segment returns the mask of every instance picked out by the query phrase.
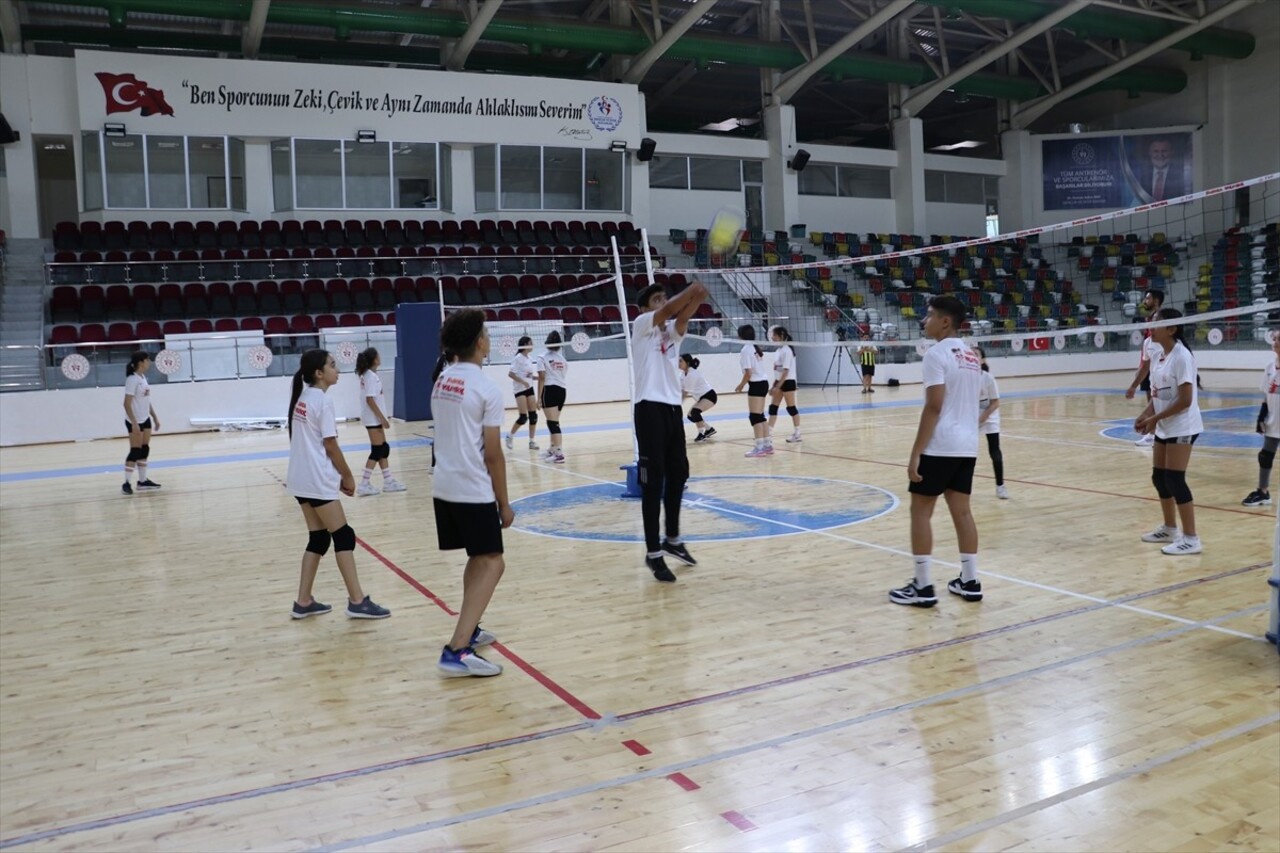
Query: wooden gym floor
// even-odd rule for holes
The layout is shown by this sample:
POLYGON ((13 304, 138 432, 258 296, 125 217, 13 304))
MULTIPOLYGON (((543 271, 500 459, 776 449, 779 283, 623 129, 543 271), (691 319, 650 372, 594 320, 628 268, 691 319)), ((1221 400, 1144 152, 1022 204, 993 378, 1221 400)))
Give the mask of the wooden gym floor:
MULTIPOLYGON (((944 594, 934 610, 893 607, 885 595, 910 577, 905 461, 918 415, 919 387, 858 392, 801 388, 805 442, 787 446, 785 413, 773 459, 748 460, 743 398, 726 394, 712 416, 720 436, 689 449, 694 474, 684 528, 699 562, 672 585, 655 584, 640 561, 639 508, 612 486, 632 452, 625 405, 568 406, 565 466, 542 465, 520 440, 507 465, 520 528, 506 534, 507 572, 484 622, 501 640, 487 654, 507 671, 489 680, 437 678, 435 662, 461 599, 461 556, 436 551, 424 424, 395 424, 393 466, 410 491, 345 501, 365 590, 395 614, 384 622, 348 621, 332 556, 324 559, 316 593, 335 613, 297 622, 288 617, 306 531, 282 484, 287 440, 278 432, 154 436, 152 475, 164 489, 127 498, 118 493, 125 440, 0 450, 0 848, 19 850, 1177 850, 1280 849, 1280 711, 1276 649, 1264 640, 1275 508, 1241 508, 1256 475, 1255 372, 1210 375, 1204 409, 1224 409, 1235 446, 1197 445, 1189 473, 1205 554, 1170 558, 1137 538, 1159 520, 1147 451, 1099 431, 1136 414, 1120 373, 1003 381, 1003 442, 1011 500, 997 501, 984 449, 974 492, 986 600, 975 605, 944 594)), ((935 581, 955 576, 955 538, 942 505, 935 519, 935 581)), ((340 438, 357 472, 368 448, 359 425, 342 426, 340 438)))

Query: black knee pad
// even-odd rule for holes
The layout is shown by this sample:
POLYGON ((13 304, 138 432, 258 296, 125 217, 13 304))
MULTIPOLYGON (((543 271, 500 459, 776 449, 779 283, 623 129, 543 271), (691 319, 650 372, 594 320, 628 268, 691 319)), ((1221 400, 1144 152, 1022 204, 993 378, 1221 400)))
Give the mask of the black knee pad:
POLYGON ((703 418, 701 410, 697 408, 692 408, 688 415, 688 420, 696 424, 702 422, 703 418))
POLYGON ((143 444, 139 449, 139 459, 144 460, 148 458, 150 450, 149 444, 143 444))
POLYGON ((766 423, 766 418, 763 413, 749 413, 749 421, 753 426, 766 423))
POLYGON ((331 542, 331 534, 324 529, 310 531, 308 544, 305 551, 322 556, 327 553, 331 542))
POLYGON ((546 423, 548 430, 551 435, 557 435, 561 434, 561 429, 559 421, 555 421, 548 419, 546 423))
POLYGON ((380 446, 380 459, 384 460, 389 458, 391 454, 391 449, 390 444, 384 441, 380 446))
POLYGON ((348 524, 332 532, 332 538, 335 549, 338 552, 354 551, 356 544, 356 535, 353 529, 348 524))
POLYGON ((135 448, 131 447, 127 455, 126 460, 128 462, 136 462, 140 458, 141 448, 135 448))
POLYGON ((779 412, 779 406, 774 404, 770 404, 768 408, 768 413, 770 417, 776 417, 779 412))
POLYGON ((529 412, 528 415, 528 424, 537 426, 536 425, 538 421, 538 412, 529 412))
POLYGON ((528 414, 524 413, 520 413, 517 419, 515 424, 516 428, 525 425, 529 420, 528 414))
POLYGON ((797 406, 791 405, 793 406, 787 406, 787 412, 789 416, 794 417, 799 414, 799 410, 797 406))
POLYGON ((1193 496, 1187 484, 1185 471, 1177 471, 1165 469, 1165 476, 1166 486, 1175 502, 1180 505, 1192 502, 1193 496))
POLYGON ((1273 466, 1273 462, 1276 454, 1275 451, 1269 451, 1264 449, 1259 451, 1258 456, 1258 463, 1261 469, 1266 470, 1270 470, 1273 466))
POLYGON ((1166 478, 1167 470, 1162 468, 1152 468, 1152 482, 1161 500, 1169 499, 1174 496, 1168 487, 1166 478))

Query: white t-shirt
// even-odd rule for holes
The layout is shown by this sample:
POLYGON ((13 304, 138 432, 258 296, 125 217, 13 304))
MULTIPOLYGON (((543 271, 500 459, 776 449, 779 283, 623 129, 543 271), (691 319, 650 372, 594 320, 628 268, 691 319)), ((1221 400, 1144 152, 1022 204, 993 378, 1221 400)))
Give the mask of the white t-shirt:
POLYGON ((511 362, 508 372, 519 377, 522 381, 512 380, 513 392, 518 393, 530 388, 536 389, 536 383, 538 367, 526 354, 518 352, 511 362))
POLYGON ((779 381, 792 380, 796 380, 796 361, 794 352, 790 346, 784 344, 775 352, 774 364, 775 379, 779 381), (783 370, 788 371, 784 380, 783 370))
POLYGON ((938 342, 925 353, 922 363, 923 384, 926 389, 938 385, 945 385, 945 394, 941 412, 932 437, 923 451, 924 455, 947 457, 977 457, 979 444, 978 435, 979 400, 982 381, 980 361, 975 353, 958 338, 952 337, 938 342))
POLYGON ((144 376, 134 373, 126 378, 125 389, 126 396, 130 398, 130 404, 136 421, 139 425, 150 417, 150 393, 149 384, 144 376))
POLYGON ((695 368, 691 367, 684 373, 681 383, 681 389, 696 401, 700 399, 713 390, 710 382, 695 368))
POLYGON ((1273 438, 1280 438, 1280 369, 1275 361, 1271 361, 1264 370, 1264 375, 1260 388, 1264 392, 1269 414, 1268 418, 1264 423, 1264 435, 1273 438))
POLYGON ((748 343, 743 346, 740 356, 740 367, 745 371, 749 371, 749 382, 767 381, 767 376, 764 369, 762 357, 756 351, 754 343, 748 343))
POLYGON ((382 380, 374 370, 368 370, 360 376, 361 396, 361 419, 364 426, 371 427, 382 427, 382 422, 369 404, 367 398, 373 397, 379 411, 385 413, 385 405, 382 380))
POLYGON ((293 496, 329 500, 340 499, 341 476, 326 453, 324 439, 337 436, 335 409, 332 401, 326 393, 312 386, 305 386, 292 412, 292 432, 286 482, 288 490, 293 496))
POLYGON ((434 497, 456 503, 491 504, 497 499, 484 457, 483 428, 503 426, 504 404, 500 388, 474 363, 461 361, 446 369, 437 380, 432 393, 432 411, 435 427, 435 458, 434 497))
POLYGON ((544 373, 544 386, 553 386, 567 387, 565 379, 568 365, 560 350, 545 350, 538 358, 537 363, 538 371, 544 373))
POLYGON ((1152 359, 1160 356, 1163 352, 1163 348, 1150 337, 1150 332, 1147 331, 1140 347, 1140 363, 1150 363, 1152 359))
POLYGON ((1198 403, 1198 390, 1196 384, 1197 368, 1191 352, 1178 341, 1166 356, 1161 347, 1158 355, 1152 354, 1151 371, 1152 399, 1155 413, 1159 414, 1176 401, 1180 386, 1190 383, 1191 399, 1190 406, 1181 413, 1157 422, 1155 432, 1158 439, 1199 434, 1203 431, 1203 423, 1198 403))
MULTIPOLYGON (((991 406, 993 400, 999 400, 998 386, 994 376, 989 371, 983 371, 981 377, 981 389, 979 399, 980 414, 991 406)), ((1000 411, 998 407, 980 426, 981 434, 998 434, 1000 430, 1000 411)))
POLYGON ((636 401, 648 401, 680 406, 681 398, 681 375, 678 364, 680 346, 684 336, 677 334, 675 318, 668 319, 660 328, 654 324, 655 312, 651 311, 642 314, 634 321, 632 343, 634 363, 636 401))

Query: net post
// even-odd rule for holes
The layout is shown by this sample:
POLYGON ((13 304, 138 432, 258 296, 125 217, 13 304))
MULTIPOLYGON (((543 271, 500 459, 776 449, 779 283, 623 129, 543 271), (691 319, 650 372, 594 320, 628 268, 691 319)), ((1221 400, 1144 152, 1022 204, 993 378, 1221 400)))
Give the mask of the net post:
MULTIPOLYGON (((628 399, 633 412, 634 411, 635 393, 631 329, 623 279, 622 264, 616 235, 610 235, 610 241, 614 264, 614 280, 620 312, 623 322, 623 337, 627 361, 628 399)), ((633 428, 632 432, 633 448, 633 461, 638 461, 638 445, 633 428)))
POLYGON ((652 257, 649 251, 649 245, 647 233, 647 229, 642 227, 640 232, 645 265, 645 269, 647 281, 650 285, 655 283, 654 272, 652 261, 652 257))
POLYGON ((1266 637, 1271 642, 1277 646, 1277 652, 1280 652, 1280 501, 1277 500, 1276 523, 1273 546, 1271 573, 1268 581, 1270 593, 1270 615, 1266 637))

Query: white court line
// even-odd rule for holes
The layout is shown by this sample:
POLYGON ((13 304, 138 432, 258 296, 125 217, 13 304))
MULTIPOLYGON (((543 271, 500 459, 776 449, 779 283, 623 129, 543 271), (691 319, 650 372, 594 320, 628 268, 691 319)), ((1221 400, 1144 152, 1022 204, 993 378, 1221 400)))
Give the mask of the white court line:
MULTIPOLYGON (((1130 605, 1091 595, 996 573, 988 570, 980 570, 979 574, 1032 588, 1102 604, 1144 615, 1188 625, 1198 625, 1207 629, 1250 640, 1265 640, 1265 638, 1239 631, 1130 605)), ((764 523, 791 528, 799 532, 810 533, 844 542, 909 558, 914 555, 902 550, 822 530, 814 530, 785 522, 719 506, 700 504, 701 508, 741 517, 764 523)), ((617 481, 607 480, 563 468, 553 467, 522 459, 514 461, 600 483, 617 485, 617 481)), ((935 558, 933 563, 959 570, 959 564, 935 558)))
MULTIPOLYGON (((1110 450, 1127 453, 1140 453, 1144 450, 1129 442, 1126 447, 1126 440, 1109 440, 1105 443, 1101 442, 1090 442, 1020 435, 1001 432, 1001 437, 1024 441, 1076 447, 1098 450, 1110 450)), ((1245 454, 1225 452, 1229 448, 1218 448, 1214 449, 1201 447, 1196 452, 1196 457, 1209 456, 1226 459, 1238 459, 1245 454)), ((1241 452, 1251 448, 1240 448, 1241 452)))

